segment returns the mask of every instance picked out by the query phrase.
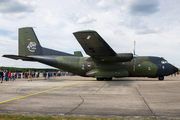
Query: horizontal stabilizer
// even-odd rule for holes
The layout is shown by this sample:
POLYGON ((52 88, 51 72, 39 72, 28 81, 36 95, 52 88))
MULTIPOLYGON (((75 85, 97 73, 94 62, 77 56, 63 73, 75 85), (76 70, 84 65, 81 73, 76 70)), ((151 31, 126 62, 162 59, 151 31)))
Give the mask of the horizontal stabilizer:
POLYGON ((32 56, 28 57, 15 55, 3 55, 3 57, 5 57, 17 60, 20 59, 24 61, 33 61, 37 62, 35 61, 39 62, 49 65, 53 66, 57 64, 57 59, 56 61, 55 56, 51 57, 53 56, 32 56))
POLYGON ((1 57, 7 57, 8 58, 17 60, 20 59, 24 61, 37 61, 33 59, 34 58, 22 56, 14 55, 4 55, 1 57))
POLYGON ((82 55, 81 51, 74 51, 74 55, 78 56, 83 57, 83 53, 82 55))

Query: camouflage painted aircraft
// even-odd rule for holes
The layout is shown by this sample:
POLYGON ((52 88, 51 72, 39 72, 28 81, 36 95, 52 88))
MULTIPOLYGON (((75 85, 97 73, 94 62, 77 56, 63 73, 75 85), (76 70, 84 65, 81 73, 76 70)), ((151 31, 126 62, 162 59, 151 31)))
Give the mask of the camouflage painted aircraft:
POLYGON ((25 27, 19 29, 19 55, 2 55, 5 57, 17 60, 18 59, 25 61, 36 61, 47 65, 65 70, 81 76, 90 77, 95 77, 98 81, 107 80, 112 80, 113 77, 119 78, 120 77, 153 77, 151 78, 157 77, 161 80, 164 80, 164 76, 170 75, 178 71, 176 67, 167 62, 164 58, 160 57, 142 56, 136 56, 134 50, 134 54, 130 53, 116 53, 103 39, 97 32, 92 30, 88 30, 80 31, 73 33, 76 38, 84 50, 90 57, 83 57, 81 52, 79 50, 73 54, 66 53, 42 47, 39 42, 36 36, 32 27, 25 27))

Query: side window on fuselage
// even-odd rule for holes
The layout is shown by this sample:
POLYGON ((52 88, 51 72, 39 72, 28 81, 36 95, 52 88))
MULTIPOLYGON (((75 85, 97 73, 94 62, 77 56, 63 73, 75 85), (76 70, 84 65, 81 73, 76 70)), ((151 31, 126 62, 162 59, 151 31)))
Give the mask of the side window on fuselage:
POLYGON ((85 70, 85 68, 83 64, 82 66, 82 70, 85 70))
POLYGON ((161 63, 162 64, 164 64, 169 63, 165 60, 162 60, 161 63))
POLYGON ((91 69, 91 64, 89 62, 87 65, 87 69, 91 69))

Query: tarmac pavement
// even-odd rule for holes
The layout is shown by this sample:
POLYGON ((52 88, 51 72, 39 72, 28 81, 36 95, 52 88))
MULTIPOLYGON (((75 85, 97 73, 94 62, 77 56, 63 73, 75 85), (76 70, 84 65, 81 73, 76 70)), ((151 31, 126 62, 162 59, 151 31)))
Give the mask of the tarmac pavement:
POLYGON ((115 118, 149 118, 172 119, 180 119, 180 76, 172 77, 165 77, 165 81, 160 81, 156 78, 114 78, 113 81, 96 81, 95 78, 88 78, 76 76, 71 77, 69 76, 65 76, 61 77, 51 78, 48 80, 43 80, 43 78, 33 78, 33 82, 28 82, 27 79, 18 79, 15 81, 5 81, 0 84, 0 114, 11 114, 34 115, 66 116, 87 117, 115 118))

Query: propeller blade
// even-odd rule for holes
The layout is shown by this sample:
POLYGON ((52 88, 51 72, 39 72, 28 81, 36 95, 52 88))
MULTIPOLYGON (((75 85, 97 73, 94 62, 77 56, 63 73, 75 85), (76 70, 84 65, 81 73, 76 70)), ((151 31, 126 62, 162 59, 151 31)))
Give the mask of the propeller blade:
POLYGON ((133 52, 134 50, 134 56, 135 54, 135 49, 136 41, 134 41, 134 47, 133 52))
POLYGON ((134 41, 134 45, 133 54, 134 52, 133 57, 133 70, 135 73, 136 60, 137 55, 135 53, 135 49, 136 41, 134 41))

